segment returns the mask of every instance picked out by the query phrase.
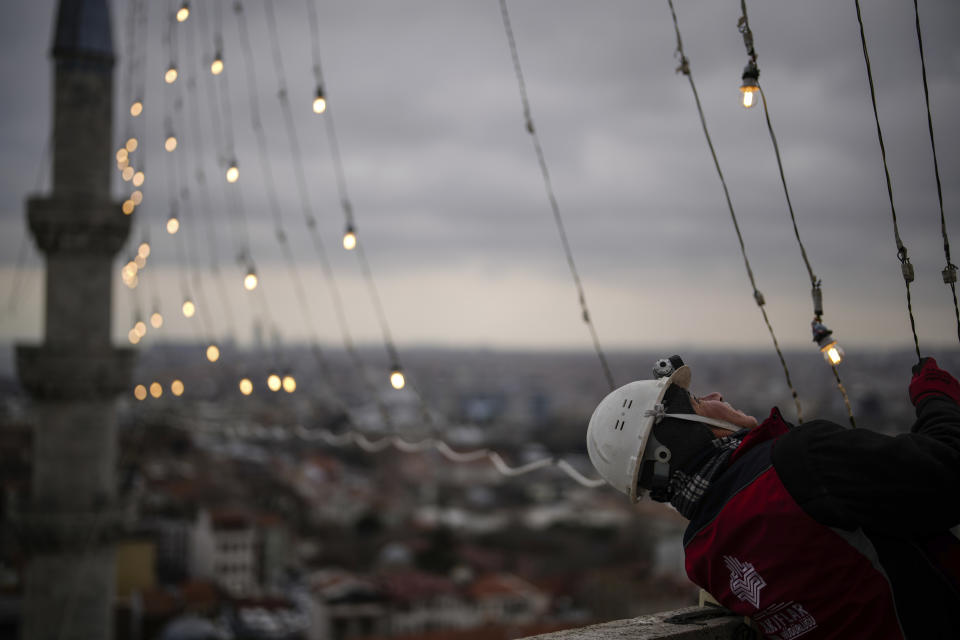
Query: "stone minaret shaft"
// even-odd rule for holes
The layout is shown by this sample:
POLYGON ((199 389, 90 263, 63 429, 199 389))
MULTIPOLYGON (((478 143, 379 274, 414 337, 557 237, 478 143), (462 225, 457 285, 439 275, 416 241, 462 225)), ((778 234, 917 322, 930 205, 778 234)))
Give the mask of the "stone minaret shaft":
POLYGON ((114 542, 121 521, 115 479, 116 445, 115 395, 129 386, 133 352, 111 347, 111 278, 113 259, 127 238, 131 220, 109 196, 112 159, 113 50, 107 0, 60 0, 54 37, 53 190, 48 196, 28 199, 28 227, 46 259, 45 338, 42 346, 18 346, 17 357, 20 380, 35 401, 36 425, 34 429, 31 494, 15 519, 28 554, 21 636, 23 640, 112 639, 114 587, 114 542))

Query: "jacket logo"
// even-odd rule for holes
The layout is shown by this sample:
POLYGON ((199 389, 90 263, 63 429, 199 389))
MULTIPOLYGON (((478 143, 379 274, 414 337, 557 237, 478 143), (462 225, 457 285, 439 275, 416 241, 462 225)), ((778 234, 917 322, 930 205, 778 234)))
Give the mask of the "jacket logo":
POLYGON ((730 556, 723 556, 724 562, 730 572, 730 590, 738 599, 750 603, 754 608, 760 609, 760 592, 766 583, 751 563, 742 562, 730 556))

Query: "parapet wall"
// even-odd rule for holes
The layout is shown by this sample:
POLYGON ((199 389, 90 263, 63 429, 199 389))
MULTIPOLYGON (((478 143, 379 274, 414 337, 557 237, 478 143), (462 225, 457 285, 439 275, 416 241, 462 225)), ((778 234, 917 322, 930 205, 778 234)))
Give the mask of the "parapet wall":
POLYGON ((611 622, 531 637, 525 640, 636 640, 659 639, 682 640, 753 640, 758 637, 741 616, 736 616, 724 609, 708 606, 706 607, 693 607, 611 622))

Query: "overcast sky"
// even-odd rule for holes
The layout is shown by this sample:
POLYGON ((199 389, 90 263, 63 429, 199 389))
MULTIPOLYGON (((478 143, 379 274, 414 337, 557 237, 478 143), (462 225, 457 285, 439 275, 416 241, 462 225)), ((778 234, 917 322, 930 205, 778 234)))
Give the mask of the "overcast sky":
MULTIPOLYGON (((414 345, 591 348, 524 118, 497 0, 318 1, 321 56, 350 198, 394 338, 401 348, 414 345)), ((676 73, 676 41, 666 0, 510 0, 509 5, 534 119, 601 343, 608 348, 770 347, 770 338, 756 305, 686 78, 676 73)), ((251 124, 250 94, 232 1, 193 2, 194 13, 165 44, 166 24, 177 3, 149 1, 148 36, 128 44, 128 2, 111 2, 116 52, 115 147, 133 131, 143 139, 135 162, 147 172, 144 204, 135 212, 134 244, 149 235, 155 250, 135 296, 117 278, 114 326, 120 343, 138 310, 148 316, 156 303, 169 321, 146 339, 201 336, 249 338, 259 303, 243 290, 236 253, 244 241, 235 207, 227 207, 227 194, 240 194, 248 220, 252 253, 277 330, 286 342, 314 335, 335 346, 342 336, 304 219, 282 116, 263 3, 245 2, 255 54, 256 92, 267 136, 268 158, 260 157, 251 124), (275 179, 283 226, 309 298, 307 319, 294 299, 293 275, 279 248, 263 173, 267 161, 275 179), (178 181, 186 177, 191 196, 178 239, 162 231, 178 181), (228 191, 223 183, 225 129, 233 132, 242 179, 228 191), (210 75, 216 3, 221 6, 226 71, 219 79, 210 75), (210 319, 206 327, 178 316, 185 279, 210 319), (181 138, 173 165, 162 150, 166 119, 181 138), (231 310, 221 307, 210 268, 215 260, 223 272, 231 310), (211 84, 229 89, 231 118, 211 101, 211 84), (145 112, 135 123, 126 113, 133 94, 144 86, 145 112), (161 79, 172 57, 182 72, 172 88, 161 79), (130 52, 144 59, 131 87, 126 78, 130 52), (206 298, 195 288, 197 264, 206 298)), ((912 340, 853 0, 748 2, 760 69, 801 233, 816 275, 823 280, 826 322, 846 346, 907 346, 912 340)), ((737 28, 739 1, 676 0, 683 41, 757 280, 779 340, 788 347, 810 345, 811 287, 789 219, 761 108, 740 108, 738 87, 747 56, 737 28)), ((50 127, 50 48, 55 1, 12 2, 0 27, 3 77, 0 126, 0 339, 5 344, 42 337, 42 261, 25 232, 25 197, 50 186, 44 149, 50 127), (17 280, 18 254, 24 244, 28 250, 17 280), (7 305, 15 282, 21 283, 12 308, 7 305)), ((923 351, 958 346, 952 301, 939 273, 945 265, 911 2, 864 0, 862 4, 901 234, 915 266, 914 308, 923 351)), ((355 341, 377 343, 380 331, 354 255, 339 248, 344 222, 322 116, 312 114, 311 40, 304 1, 275 2, 286 75, 312 208, 329 255, 355 341)), ((920 10, 948 231, 960 231, 960 125, 960 3, 922 0, 920 10)), ((129 186, 116 178, 115 195, 122 199, 129 186)))

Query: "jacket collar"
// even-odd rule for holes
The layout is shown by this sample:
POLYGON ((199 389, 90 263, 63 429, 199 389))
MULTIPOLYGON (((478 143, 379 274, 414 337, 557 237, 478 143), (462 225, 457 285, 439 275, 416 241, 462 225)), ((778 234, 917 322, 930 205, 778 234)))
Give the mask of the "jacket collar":
POLYGON ((767 419, 748 433, 731 457, 730 462, 731 464, 748 451, 758 445, 769 440, 773 440, 778 438, 788 432, 793 427, 783 419, 778 407, 773 407, 767 419))

